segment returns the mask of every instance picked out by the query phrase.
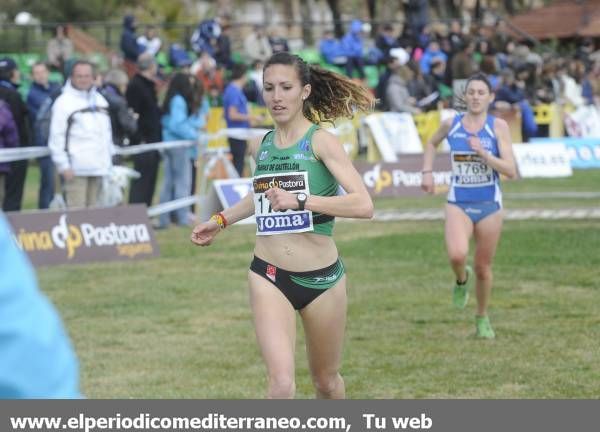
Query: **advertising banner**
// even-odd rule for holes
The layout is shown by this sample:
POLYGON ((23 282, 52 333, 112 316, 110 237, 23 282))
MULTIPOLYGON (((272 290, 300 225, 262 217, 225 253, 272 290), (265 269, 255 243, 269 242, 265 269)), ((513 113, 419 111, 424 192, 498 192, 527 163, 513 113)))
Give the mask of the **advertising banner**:
POLYGON ((417 154, 423 151, 420 139, 413 119, 411 115, 407 113, 384 112, 372 114, 365 117, 365 122, 369 127, 375 142, 383 160, 387 162, 394 162, 398 160, 397 154, 417 154))
POLYGON ((561 143, 565 145, 569 156, 572 168, 579 169, 600 168, 600 138, 570 138, 565 137, 561 138, 534 138, 531 142, 539 144, 561 143))
POLYGON ((527 144, 513 144, 513 150, 519 172, 521 178, 542 177, 568 177, 572 175, 572 168, 568 152, 564 144, 560 143, 542 144, 529 143, 527 144))
MULTIPOLYGON (((426 193, 421 190, 421 186, 423 155, 402 155, 401 160, 393 163, 369 163, 355 162, 354 165, 359 172, 369 192, 372 197, 388 197, 421 196, 426 193)), ((433 168, 433 176, 436 193, 443 193, 447 191, 451 181, 451 167, 449 154, 438 154, 435 158, 433 168)))
POLYGON ((134 205, 105 208, 47 212, 32 212, 6 213, 7 218, 12 227, 15 241, 28 255, 34 266, 44 266, 102 261, 128 261, 158 256, 159 250, 145 205, 134 205))

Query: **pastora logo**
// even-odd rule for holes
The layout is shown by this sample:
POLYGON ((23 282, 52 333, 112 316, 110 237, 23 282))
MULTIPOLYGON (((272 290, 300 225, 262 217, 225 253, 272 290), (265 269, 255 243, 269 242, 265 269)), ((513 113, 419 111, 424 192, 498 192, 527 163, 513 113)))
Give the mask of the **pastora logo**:
MULTIPOLYGON (((418 172, 400 169, 394 169, 390 170, 382 169, 380 164, 376 164, 372 169, 363 173, 363 181, 367 187, 373 189, 376 194, 381 193, 384 189, 392 187, 396 188, 401 187, 416 188, 420 187, 422 180, 422 174, 418 172)), ((435 185, 448 185, 450 181, 450 172, 433 172, 435 185)), ((464 157, 471 157, 469 154, 464 157)))
POLYGON ((256 193, 262 193, 272 188, 279 188, 288 191, 302 190, 305 189, 305 183, 304 176, 300 175, 288 175, 290 176, 268 177, 255 178, 253 184, 255 194, 256 193))
POLYGON ((386 170, 382 170, 380 164, 378 164, 373 167, 373 169, 364 173, 364 181, 367 186, 375 189, 375 193, 379 194, 384 188, 391 186, 392 182, 392 176, 390 172, 386 170))
POLYGON ((63 214, 59 220, 59 224, 52 228, 51 232, 52 234, 52 239, 57 247, 67 250, 67 256, 70 260, 74 255, 75 249, 81 246, 82 240, 82 235, 80 229, 73 225, 67 225, 66 219, 67 215, 63 214))
POLYGON ((117 246, 151 242, 150 234, 146 225, 142 224, 118 225, 113 223, 103 226, 99 226, 89 223, 82 223, 75 225, 67 223, 67 213, 60 216, 58 224, 48 230, 40 231, 28 231, 21 227, 16 236, 17 243, 26 251, 46 251, 56 249, 66 249, 68 259, 72 259, 75 255, 77 250, 82 247, 117 246))

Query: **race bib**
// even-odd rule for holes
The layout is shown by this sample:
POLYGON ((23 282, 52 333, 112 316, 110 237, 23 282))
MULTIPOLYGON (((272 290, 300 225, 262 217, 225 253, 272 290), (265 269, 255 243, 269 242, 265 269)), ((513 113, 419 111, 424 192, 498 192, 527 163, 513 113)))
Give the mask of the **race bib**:
POLYGON ((255 213, 257 228, 257 235, 267 235, 297 233, 304 232, 313 231, 312 211, 307 210, 300 211, 298 210, 274 211, 271 206, 270 202, 265 195, 265 192, 271 188, 276 187, 292 193, 298 193, 302 192, 309 196, 308 172, 294 172, 292 173, 270 174, 262 175, 255 177, 253 181, 255 213))
POLYGON ((471 152, 452 152, 451 156, 452 166, 452 178, 454 185, 460 187, 477 187, 490 186, 494 184, 494 174, 492 168, 486 164, 480 156, 471 152))

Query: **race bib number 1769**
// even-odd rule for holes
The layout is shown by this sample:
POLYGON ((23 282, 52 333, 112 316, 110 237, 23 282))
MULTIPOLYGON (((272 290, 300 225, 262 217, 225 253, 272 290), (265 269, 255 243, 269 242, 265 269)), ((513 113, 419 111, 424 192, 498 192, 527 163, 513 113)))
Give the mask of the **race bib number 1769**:
POLYGON ((455 186, 466 187, 476 187, 489 186, 494 184, 494 178, 493 169, 485 163, 479 155, 471 152, 452 152, 451 156, 452 166, 452 179, 455 186))

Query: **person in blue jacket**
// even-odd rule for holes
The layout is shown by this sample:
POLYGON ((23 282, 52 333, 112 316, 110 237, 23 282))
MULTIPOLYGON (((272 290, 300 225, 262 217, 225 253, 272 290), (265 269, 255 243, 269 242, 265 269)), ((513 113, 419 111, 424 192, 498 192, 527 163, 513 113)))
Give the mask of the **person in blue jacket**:
MULTIPOLYGON (((200 110, 202 103, 194 94, 193 82, 195 78, 189 74, 177 73, 172 79, 169 85, 162 108, 163 114, 161 121, 162 127, 163 141, 198 140, 200 130, 206 123, 205 113, 200 110)), ((189 149, 184 147, 163 150, 164 175, 160 198, 160 203, 163 203, 189 196, 191 188, 191 166, 189 162, 189 149)), ((172 212, 161 214, 159 218, 159 228, 168 228, 172 216, 177 225, 187 226, 189 219, 189 212, 188 207, 183 207, 172 212)))
POLYGON ((0 399, 61 398, 80 398, 78 362, 70 341, 59 316, 55 309, 38 287, 34 271, 25 254, 17 247, 7 221, 0 211, 0 378, 0 399))
POLYGON ((347 64, 347 59, 345 51, 340 40, 335 38, 333 30, 326 30, 324 33, 322 38, 319 43, 319 50, 326 62, 332 65, 343 67, 347 64))
POLYGON ((362 21, 356 19, 351 22, 349 30, 343 38, 341 42, 347 58, 347 62, 345 68, 346 75, 352 79, 354 70, 356 70, 361 79, 365 78, 363 54, 362 21))

